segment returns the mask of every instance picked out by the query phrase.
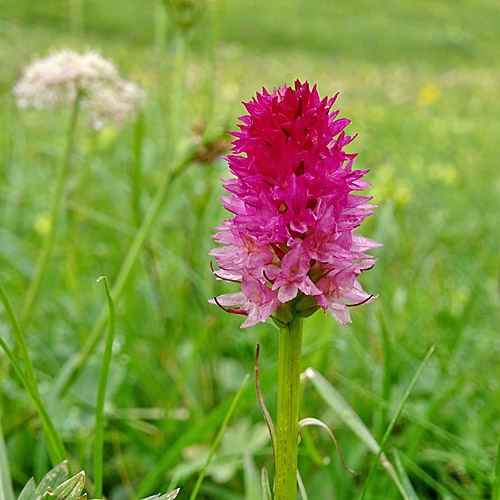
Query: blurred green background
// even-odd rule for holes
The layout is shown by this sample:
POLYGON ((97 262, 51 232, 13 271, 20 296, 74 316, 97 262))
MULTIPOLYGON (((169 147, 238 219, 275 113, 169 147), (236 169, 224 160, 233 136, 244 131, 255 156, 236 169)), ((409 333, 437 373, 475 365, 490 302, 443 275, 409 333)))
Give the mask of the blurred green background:
MULTIPOLYGON (((305 322, 303 368, 314 366, 338 389, 376 437, 380 438, 423 356, 433 343, 437 347, 388 442, 388 456, 396 449, 420 499, 491 499, 500 423, 499 357, 500 179, 498 160, 500 129, 500 6, 493 0, 350 2, 290 0, 239 2, 229 0, 191 1, 198 13, 189 36, 180 148, 194 136, 193 124, 207 123, 210 130, 234 129, 243 106, 262 86, 271 89, 299 78, 317 84, 321 96, 341 93, 336 103, 358 137, 349 147, 358 153, 356 168, 369 169, 370 193, 379 207, 359 231, 385 244, 375 252, 380 262, 361 278, 366 291, 381 294, 375 303, 352 310, 353 324, 342 328, 320 312, 305 322)), ((211 165, 192 165, 173 182, 161 216, 117 306, 117 333, 106 408, 105 493, 114 500, 134 497, 133 491, 151 494, 178 483, 187 499, 229 403, 246 373, 252 373, 256 343, 260 343, 264 397, 274 415, 278 332, 271 323, 239 331, 240 318, 207 304, 208 297, 236 290, 230 283, 217 283, 209 270, 212 228, 228 215, 220 208, 221 178, 229 174, 221 157, 211 165)), ((161 176, 171 165, 171 114, 179 36, 162 3, 151 0, 0 1, 0 275, 16 311, 20 310, 46 227, 56 165, 64 139, 66 115, 46 111, 21 113, 16 108, 11 89, 31 59, 61 48, 96 49, 116 63, 125 78, 138 82, 147 93, 141 156, 144 179, 140 208, 146 212, 161 176)), ((137 227, 132 204, 135 126, 88 131, 81 120, 54 254, 26 335, 44 399, 49 402, 61 367, 83 344, 106 298, 95 278, 106 273, 112 285, 137 227)), ((302 394, 301 417, 320 417, 334 430, 347 464, 359 473, 355 478, 345 473, 327 436, 315 428, 304 434, 298 464, 310 499, 352 499, 359 495, 372 461, 371 453, 307 383, 302 394)), ((271 448, 251 383, 247 388, 209 470, 198 499, 255 499, 261 466, 272 470, 271 448)), ((34 474, 38 477, 49 468, 38 417, 2 353, 0 357, 1 417, 16 491, 34 474)), ((70 389, 49 410, 78 470, 84 467, 91 479, 95 396, 102 349, 98 348, 70 389)), ((385 500, 402 498, 385 472, 378 470, 369 498, 385 500)), ((14 344, 3 309, 0 313, 0 336, 14 344)))

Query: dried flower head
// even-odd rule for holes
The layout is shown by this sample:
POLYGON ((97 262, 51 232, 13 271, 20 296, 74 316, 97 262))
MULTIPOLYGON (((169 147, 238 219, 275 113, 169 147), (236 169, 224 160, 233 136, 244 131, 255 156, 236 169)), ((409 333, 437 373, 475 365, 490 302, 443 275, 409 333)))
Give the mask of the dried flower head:
POLYGON ((377 260, 364 252, 380 244, 353 232, 372 211, 367 202, 372 198, 350 193, 363 190, 370 185, 361 178, 369 171, 352 170, 355 154, 348 154, 342 149, 355 138, 345 135, 344 128, 351 122, 344 118, 337 118, 339 111, 330 112, 337 96, 320 100, 316 88, 296 81, 294 87, 283 86, 269 93, 265 90, 245 106, 249 114, 241 117, 240 132, 231 132, 235 138, 228 161, 230 170, 236 177, 225 181, 225 188, 231 195, 222 198, 224 207, 235 216, 223 222, 214 238, 223 245, 210 252, 221 268, 215 274, 217 278, 241 283, 241 292, 227 294, 210 300, 229 312, 248 316, 242 327, 251 326, 270 317, 286 317, 286 310, 307 316, 321 307, 342 324, 351 322, 348 307, 372 301, 375 297, 366 293, 356 279, 361 272, 371 268, 377 260))
POLYGON ((133 83, 125 81, 121 79, 115 66, 96 52, 89 52, 81 55, 71 50, 63 50, 43 59, 36 59, 24 71, 13 91, 20 109, 34 108, 38 109, 46 107, 53 109, 72 105, 78 94, 82 94, 82 107, 89 112, 91 124, 94 128, 99 129, 107 122, 112 122, 120 127, 127 118, 135 117, 143 105, 144 97, 143 91, 133 83))

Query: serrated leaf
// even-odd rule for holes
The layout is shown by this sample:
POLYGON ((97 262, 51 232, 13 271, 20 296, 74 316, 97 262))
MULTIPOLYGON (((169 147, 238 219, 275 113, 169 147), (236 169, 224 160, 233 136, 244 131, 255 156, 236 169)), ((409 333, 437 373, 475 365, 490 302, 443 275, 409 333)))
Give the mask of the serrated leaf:
POLYGON ((62 483, 67 480, 68 476, 68 466, 67 461, 63 461, 55 467, 44 476, 36 489, 36 498, 41 498, 45 493, 48 488, 55 490, 62 483))
POLYGON ((269 484, 269 480, 267 470, 264 468, 262 468, 261 475, 261 482, 262 500, 273 500, 272 497, 270 488, 269 484))
POLYGON ((35 482, 33 476, 26 484, 20 494, 18 498, 18 500, 36 500, 37 496, 36 491, 36 487, 35 482))
POLYGON ((174 500, 177 496, 180 491, 180 487, 176 489, 171 491, 167 493, 162 495, 160 494, 153 495, 143 499, 141 500, 174 500))
POLYGON ((77 500, 80 496, 85 485, 85 473, 82 471, 58 486, 54 491, 48 490, 46 492, 42 498, 52 498, 55 500, 77 500))

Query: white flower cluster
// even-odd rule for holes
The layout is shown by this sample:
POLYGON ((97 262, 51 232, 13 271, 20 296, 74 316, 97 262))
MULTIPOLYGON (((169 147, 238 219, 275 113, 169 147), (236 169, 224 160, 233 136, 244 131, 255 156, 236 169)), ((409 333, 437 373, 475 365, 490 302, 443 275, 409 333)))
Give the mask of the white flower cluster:
POLYGON ((136 116, 143 105, 144 99, 144 92, 135 84, 121 79, 115 66, 96 52, 89 52, 81 55, 71 50, 63 50, 44 59, 37 59, 26 69, 14 89, 14 94, 21 109, 33 108, 38 109, 45 107, 56 109, 62 106, 71 106, 80 92, 82 96, 82 108, 89 112, 92 126, 96 129, 101 129, 108 120, 120 127, 125 120, 136 116))

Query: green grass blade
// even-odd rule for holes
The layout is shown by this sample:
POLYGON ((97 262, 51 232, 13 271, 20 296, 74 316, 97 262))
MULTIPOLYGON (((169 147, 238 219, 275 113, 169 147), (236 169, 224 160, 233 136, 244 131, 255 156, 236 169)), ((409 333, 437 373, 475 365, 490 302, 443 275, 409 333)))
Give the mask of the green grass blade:
POLYGON ((28 353, 27 347, 24 334, 9 301, 2 283, 0 283, 0 299, 3 305, 14 335, 16 341, 20 349, 22 358, 24 365, 27 378, 35 391, 38 393, 38 386, 32 363, 28 353))
POLYGON ((407 493, 410 500, 420 500, 414 489, 403 466, 400 458, 398 453, 395 449, 393 453, 394 457, 394 461, 395 467, 398 473, 402 483, 407 493))
POLYGON ((40 417, 46 438, 47 446, 52 463, 54 465, 58 464, 66 458, 66 453, 62 442, 38 394, 32 386, 26 375, 22 369, 14 355, 4 341, 0 337, 0 347, 4 350, 16 373, 26 389, 40 417))
POLYGON ((104 408, 107 384, 112 355, 112 349, 115 332, 115 305, 110 290, 108 278, 104 276, 99 278, 97 281, 104 281, 108 310, 108 321, 105 345, 99 380, 96 408, 95 440, 94 451, 94 495, 97 499, 102 497, 103 479, 103 471, 104 419, 104 408))
POLYGON ((412 379, 393 417, 390 422, 382 439, 379 450, 373 462, 362 492, 360 496, 360 500, 363 500, 369 489, 377 468, 378 461, 384 449, 390 434, 400 416, 403 409, 408 399, 410 394, 427 364, 436 346, 431 346, 412 379))
POLYGON ((415 476, 416 476, 424 483, 441 495, 442 498, 448 498, 453 500, 457 500, 457 496, 448 489, 442 485, 427 472, 419 466, 409 457, 400 451, 400 455, 404 458, 407 468, 409 468, 415 476))
POLYGON ((492 500, 500 500, 500 440, 499 440, 497 452, 495 472, 495 476, 493 484, 492 493, 492 500))
POLYGON ((1 421, 0 424, 0 499, 5 500, 15 500, 11 479, 6 449, 5 443, 1 426, 1 421))
POLYGON ((4 341, 0 337, 0 346, 6 354, 14 369, 27 391, 40 417, 46 438, 47 446, 52 463, 55 466, 67 458, 63 442, 58 434, 42 401, 39 392, 36 378, 32 364, 28 354, 22 331, 2 285, 0 284, 0 299, 4 307, 16 340, 20 345, 27 373, 23 370, 15 356, 4 341))
POLYGON ((210 449, 207 459, 199 475, 196 483, 192 493, 189 500, 193 500, 196 498, 204 478, 207 469, 218 445, 225 429, 229 421, 238 402, 248 380, 250 376, 248 373, 243 380, 222 423, 210 449))

